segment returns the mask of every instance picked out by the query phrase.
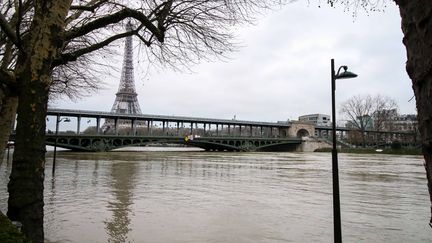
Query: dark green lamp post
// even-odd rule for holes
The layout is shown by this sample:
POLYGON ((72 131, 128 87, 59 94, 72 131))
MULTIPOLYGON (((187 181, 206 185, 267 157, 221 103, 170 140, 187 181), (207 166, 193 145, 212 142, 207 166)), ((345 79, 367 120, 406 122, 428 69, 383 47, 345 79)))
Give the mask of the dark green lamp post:
POLYGON ((335 83, 336 79, 343 79, 354 78, 358 75, 348 71, 348 66, 340 66, 336 74, 335 72, 334 63, 334 59, 331 59, 331 71, 332 105, 332 144, 332 166, 333 188, 333 206, 334 228, 334 243, 341 243, 342 241, 341 219, 340 202, 339 184, 338 159, 336 144, 336 124, 335 93, 336 87, 335 83), (343 72, 341 73, 342 68, 343 72))

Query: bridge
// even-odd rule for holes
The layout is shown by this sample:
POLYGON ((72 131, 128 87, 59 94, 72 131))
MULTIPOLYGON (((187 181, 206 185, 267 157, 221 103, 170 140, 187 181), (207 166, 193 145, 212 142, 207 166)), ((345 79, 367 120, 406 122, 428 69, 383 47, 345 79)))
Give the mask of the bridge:
POLYGON ((189 117, 140 114, 135 115, 93 111, 60 109, 49 109, 47 116, 56 118, 56 132, 47 131, 46 144, 70 149, 78 151, 105 151, 128 146, 145 146, 149 144, 181 144, 187 146, 199 147, 209 151, 296 151, 302 143, 302 135, 310 135, 312 127, 309 123, 301 126, 286 122, 261 122, 253 121, 189 117), (66 117, 68 121, 77 123, 75 131, 58 132, 58 126, 66 117), (81 127, 94 120, 96 125, 81 132, 81 127))
MULTIPOLYGON (((150 144, 177 144, 202 148, 208 151, 312 151, 317 148, 329 146, 329 142, 331 127, 317 126, 307 122, 292 121, 276 122, 264 122, 229 119, 219 119, 177 116, 152 115, 144 114, 122 114, 111 112, 105 112, 82 110, 58 109, 48 109, 47 120, 54 117, 56 126, 55 132, 48 130, 46 136, 46 144, 65 148, 77 151, 106 151, 129 146, 146 146, 150 144), (59 127, 63 120, 77 124, 75 130, 59 131, 59 127), (82 126, 88 126, 82 131, 82 126), (305 139, 310 137, 319 139, 305 139)), ((373 138, 368 146, 377 146, 377 136, 386 138, 388 142, 392 139, 406 140, 407 136, 412 136, 415 143, 415 134, 407 132, 373 131, 365 131, 368 136, 373 138)), ((347 144, 356 144, 352 141, 346 141, 349 136, 351 140, 356 131, 343 127, 337 127, 338 136, 341 136, 338 140, 347 144)), ((14 140, 13 134, 10 140, 14 140)))

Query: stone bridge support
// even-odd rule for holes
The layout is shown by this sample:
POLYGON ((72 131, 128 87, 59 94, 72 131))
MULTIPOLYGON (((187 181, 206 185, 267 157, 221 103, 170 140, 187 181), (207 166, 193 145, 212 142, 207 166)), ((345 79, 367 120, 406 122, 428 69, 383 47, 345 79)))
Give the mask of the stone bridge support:
POLYGON ((290 124, 291 124, 289 128, 285 129, 283 129, 282 133, 287 133, 285 134, 289 137, 295 137, 299 138, 306 137, 314 137, 315 135, 315 126, 314 124, 309 122, 291 121, 290 124))
POLYGON ((331 148, 332 146, 333 145, 329 142, 325 140, 317 138, 305 138, 301 141, 303 142, 298 146, 296 151, 299 152, 313 152, 318 149, 327 148, 331 148))

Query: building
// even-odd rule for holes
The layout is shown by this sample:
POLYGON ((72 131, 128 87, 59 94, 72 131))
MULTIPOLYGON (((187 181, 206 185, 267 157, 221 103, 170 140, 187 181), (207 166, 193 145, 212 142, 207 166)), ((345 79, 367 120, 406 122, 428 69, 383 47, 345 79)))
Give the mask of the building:
POLYGON ((387 130, 400 131, 415 131, 418 129, 418 125, 417 116, 414 114, 403 114, 405 115, 400 115, 395 117, 390 121, 391 125, 389 123, 389 129, 387 130))
POLYGON ((306 115, 303 115, 298 118, 299 121, 303 121, 310 122, 317 126, 331 126, 331 122, 330 117, 329 115, 321 114, 310 114, 306 115))

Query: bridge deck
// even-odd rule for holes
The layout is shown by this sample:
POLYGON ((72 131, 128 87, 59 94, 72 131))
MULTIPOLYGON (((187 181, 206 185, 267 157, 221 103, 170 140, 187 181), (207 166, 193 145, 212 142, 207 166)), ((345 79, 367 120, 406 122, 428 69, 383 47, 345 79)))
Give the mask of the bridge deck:
POLYGON ((92 111, 81 110, 59 109, 48 109, 47 115, 54 116, 77 117, 99 118, 112 119, 139 120, 147 120, 166 122, 182 122, 186 123, 215 124, 234 125, 253 126, 272 127, 283 128, 287 128, 291 125, 288 122, 284 123, 271 122, 249 121, 245 120, 223 119, 203 118, 197 117, 175 116, 158 115, 144 114, 120 114, 108 112, 92 111))

